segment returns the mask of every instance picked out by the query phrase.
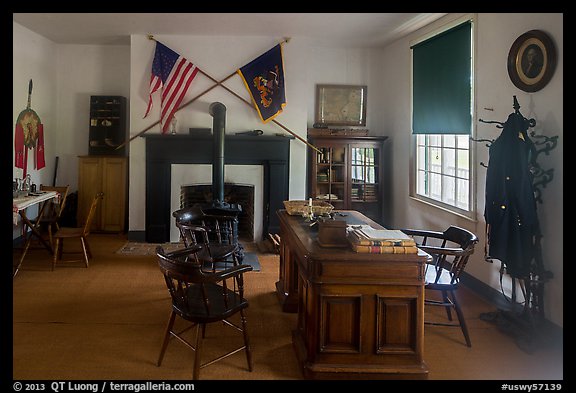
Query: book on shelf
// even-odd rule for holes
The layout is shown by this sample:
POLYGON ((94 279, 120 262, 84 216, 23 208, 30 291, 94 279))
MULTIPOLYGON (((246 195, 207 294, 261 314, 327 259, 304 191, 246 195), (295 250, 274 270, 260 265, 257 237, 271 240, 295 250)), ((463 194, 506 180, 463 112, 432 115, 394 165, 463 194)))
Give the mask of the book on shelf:
POLYGON ((349 240, 353 245, 387 247, 412 247, 416 248, 416 243, 414 239, 400 230, 388 229, 377 229, 373 228, 368 225, 357 225, 355 226, 350 226, 349 235, 349 240))
POLYGON ((361 245, 352 243, 352 248, 355 252, 360 253, 385 254, 417 254, 418 250, 417 246, 383 246, 361 245))

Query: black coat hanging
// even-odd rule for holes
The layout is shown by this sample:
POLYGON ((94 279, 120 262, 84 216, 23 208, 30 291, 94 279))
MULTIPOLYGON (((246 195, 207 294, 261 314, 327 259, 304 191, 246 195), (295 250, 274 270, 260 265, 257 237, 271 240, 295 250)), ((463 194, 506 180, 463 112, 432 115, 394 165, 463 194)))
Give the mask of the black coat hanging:
POLYGON ((503 125, 503 130, 500 135, 489 147, 489 161, 486 178, 486 195, 485 216, 487 227, 487 259, 499 259, 506 267, 506 271, 511 277, 522 278, 527 277, 530 273, 536 250, 536 242, 540 232, 533 182, 533 175, 531 170, 536 150, 532 141, 527 134, 528 127, 532 126, 531 122, 522 116, 518 110, 516 97, 514 97, 516 111, 510 114, 507 120, 503 125))

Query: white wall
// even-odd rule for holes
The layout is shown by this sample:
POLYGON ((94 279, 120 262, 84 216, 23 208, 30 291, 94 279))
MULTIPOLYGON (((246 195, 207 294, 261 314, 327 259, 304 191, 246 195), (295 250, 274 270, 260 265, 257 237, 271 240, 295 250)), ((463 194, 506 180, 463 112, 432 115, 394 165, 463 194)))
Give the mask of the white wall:
MULTIPOLYGON (((476 60, 476 119, 504 121, 512 111, 513 95, 517 96, 524 117, 536 119, 535 132, 548 136, 559 135, 558 146, 547 156, 543 154, 537 158, 544 169, 554 168, 554 178, 542 192, 543 203, 538 207, 543 236, 542 245, 545 268, 553 272, 555 276, 545 287, 544 308, 547 318, 559 326, 563 326, 563 18, 562 14, 479 14, 476 23, 477 37, 476 60), (507 58, 510 47, 517 37, 531 29, 539 29, 548 32, 557 46, 558 64, 554 75, 548 85, 538 92, 527 93, 516 88, 507 75, 507 58)), ((411 141, 410 82, 410 42, 453 19, 459 15, 449 15, 386 48, 382 53, 382 79, 372 83, 388 93, 383 98, 379 120, 390 137, 388 144, 393 170, 391 174, 391 204, 389 224, 395 227, 408 227, 444 230, 451 224, 459 225, 471 230, 481 238, 467 272, 499 291, 499 261, 491 264, 484 261, 485 221, 483 216, 486 170, 479 162, 488 163, 488 151, 484 143, 473 144, 476 153, 475 168, 477 175, 477 220, 471 221, 409 198, 409 161, 411 141)), ((476 121, 476 138, 493 139, 499 135, 500 130, 491 125, 476 121)), ((505 276, 505 288, 510 289, 509 279, 505 276)))
MULTIPOLYGON (((31 107, 39 116, 44 126, 45 154, 47 158, 52 156, 54 151, 58 133, 57 129, 56 102, 57 92, 56 73, 56 45, 39 35, 13 22, 13 124, 14 126, 20 112, 26 108, 28 97, 28 89, 30 78, 33 82, 33 88, 31 98, 31 107)), ((27 170, 31 175, 32 181, 38 184, 42 182, 51 182, 50 174, 53 170, 53 162, 47 159, 45 168, 38 170, 34 169, 32 150, 29 150, 27 170)), ((22 177, 23 170, 13 167, 13 177, 22 177)), ((14 127, 12 132, 14 136, 14 127)))
MULTIPOLYGON (((324 46, 304 40, 294 38, 283 46, 287 103, 285 111, 275 119, 300 137, 306 140, 307 128, 312 126, 314 118, 315 83, 368 84, 370 51, 366 50, 324 46)), ((277 44, 282 38, 264 37, 171 36, 153 35, 156 39, 188 59, 213 78, 221 80, 277 44)), ((217 87, 177 113, 178 132, 187 133, 189 128, 212 128, 212 117, 207 113, 211 102, 220 101, 227 107, 226 117, 226 133, 231 134, 241 131, 260 129, 266 134, 288 133, 272 122, 264 124, 260 121, 255 110, 221 87, 217 87)), ((131 124, 130 135, 135 136, 158 120, 160 104, 158 94, 153 95, 154 108, 146 119, 142 119, 148 102, 148 88, 151 64, 156 44, 143 35, 133 35, 131 45, 131 124)), ((130 144, 130 177, 129 230, 134 231, 145 231, 145 143, 144 138, 136 137, 130 144)), ((291 143, 289 199, 302 199, 306 197, 306 153, 311 148, 296 138, 291 143)), ((198 73, 182 103, 190 101, 211 86, 213 82, 203 75, 198 73)), ((239 76, 235 75, 224 84, 249 102, 250 98, 239 76)), ((160 133, 160 125, 156 125, 144 134, 160 133)), ((369 102, 367 119, 371 118, 369 102)), ((369 99, 372 92, 368 89, 369 99)))
MULTIPOLYGON (((31 98, 31 107, 38 115, 44 126, 44 135, 46 167, 40 170, 34 169, 33 150, 28 151, 28 158, 27 171, 31 176, 32 182, 36 184, 51 184, 54 167, 53 157, 59 133, 57 125, 56 104, 57 91, 56 74, 56 45, 43 37, 13 22, 13 109, 12 134, 14 138, 14 129, 18 116, 27 106, 29 80, 33 80, 33 88, 31 98)), ((13 178, 22 178, 23 170, 13 166, 13 178)), ((29 209, 28 216, 35 217, 37 213, 37 207, 29 209)), ((13 228, 16 236, 20 235, 21 225, 13 228)), ((14 139, 12 144, 12 163, 14 163, 14 139)))
MULTIPOLYGON (((28 168, 34 183, 51 184, 54 177, 55 157, 59 156, 57 184, 70 184, 72 192, 77 190, 77 156, 88 154, 89 102, 91 95, 121 95, 129 98, 129 46, 69 45, 59 45, 13 22, 13 124, 15 124, 18 114, 27 106, 28 80, 33 79, 32 107, 38 114, 44 125, 46 167, 38 171, 33 170, 31 156, 28 168)), ((14 177, 21 177, 22 170, 14 168, 14 177)))
POLYGON ((58 130, 62 137, 58 138, 55 148, 55 155, 59 156, 58 179, 58 184, 70 184, 71 191, 77 191, 78 169, 78 156, 88 154, 89 137, 90 101, 90 95, 117 95, 129 98, 129 69, 130 51, 129 46, 69 45, 58 45, 58 54, 57 58, 58 70, 56 74, 58 90, 57 98, 58 130))
MULTIPOLYGON (((13 22, 13 125, 15 125, 18 114, 27 106, 28 80, 33 79, 31 108, 35 110, 44 124, 45 153, 46 167, 40 170, 33 169, 33 161, 29 151, 28 171, 34 183, 52 184, 54 174, 56 157, 59 156, 57 184, 70 184, 70 192, 77 191, 78 167, 77 156, 88 154, 89 105, 90 95, 121 95, 129 98, 129 66, 130 46, 70 45, 59 45, 13 22)), ((13 168, 13 177, 22 177, 22 169, 13 168)), ((21 225, 14 228, 14 237, 20 236, 21 225)), ((31 218, 36 216, 35 208, 30 208, 28 214, 31 218)))

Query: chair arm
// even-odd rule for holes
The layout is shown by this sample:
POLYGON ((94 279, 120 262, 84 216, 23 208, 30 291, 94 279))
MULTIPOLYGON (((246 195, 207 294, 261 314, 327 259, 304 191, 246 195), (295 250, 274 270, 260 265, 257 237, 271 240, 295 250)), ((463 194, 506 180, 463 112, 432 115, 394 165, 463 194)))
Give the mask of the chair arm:
POLYGON ((443 239, 445 237, 444 236, 443 232, 425 230, 411 229, 401 229, 401 231, 410 236, 415 236, 430 237, 443 239))
POLYGON ((420 249, 430 254, 443 255, 452 255, 457 256, 466 254, 466 250, 459 248, 440 247, 432 246, 418 246, 420 249))
MULTIPOLYGON (((194 254, 201 250, 203 247, 200 245, 194 245, 187 248, 179 249, 166 253, 165 252, 165 256, 171 258, 185 256, 194 254)), ((158 247, 157 250, 158 252, 158 247)))
POLYGON ((202 219, 208 218, 211 219, 215 219, 221 221, 233 221, 237 220, 237 216, 221 215, 203 214, 202 219))
POLYGON ((209 232, 209 227, 204 225, 180 223, 179 225, 183 227, 188 230, 195 232, 209 232))
POLYGON ((227 269, 213 273, 203 273, 206 282, 219 282, 231 278, 239 276, 246 272, 252 271, 253 267, 250 265, 238 265, 227 269))

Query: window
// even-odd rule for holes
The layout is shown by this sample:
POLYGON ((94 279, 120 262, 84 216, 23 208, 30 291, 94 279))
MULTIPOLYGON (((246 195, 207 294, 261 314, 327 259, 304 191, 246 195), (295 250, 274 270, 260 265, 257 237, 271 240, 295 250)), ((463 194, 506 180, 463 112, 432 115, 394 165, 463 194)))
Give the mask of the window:
POLYGON ((438 32, 431 37, 412 46, 412 131, 415 136, 414 172, 412 178, 412 196, 466 215, 470 216, 473 209, 473 199, 472 158, 470 152, 472 125, 473 91, 472 40, 472 21, 466 21, 443 31, 438 32))
POLYGON ((417 135, 417 193, 429 198, 466 211, 470 211, 470 172, 469 137, 464 135, 417 135))

